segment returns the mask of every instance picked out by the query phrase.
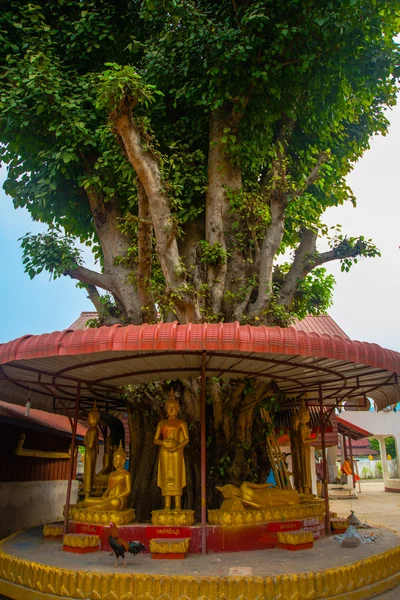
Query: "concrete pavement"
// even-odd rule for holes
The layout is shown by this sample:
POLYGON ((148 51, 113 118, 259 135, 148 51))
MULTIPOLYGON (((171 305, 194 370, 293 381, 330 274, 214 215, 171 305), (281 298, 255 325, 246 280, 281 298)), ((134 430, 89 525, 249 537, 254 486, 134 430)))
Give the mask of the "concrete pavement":
MULTIPOLYGON (((383 481, 369 481, 365 482, 361 482, 361 492, 356 500, 330 500, 330 506, 332 511, 337 512, 340 517, 346 517, 352 509, 359 519, 372 525, 379 524, 398 532, 400 535, 400 494, 384 492, 384 488, 383 481)), ((382 600, 400 600, 400 586, 378 596, 377 599, 382 600)))

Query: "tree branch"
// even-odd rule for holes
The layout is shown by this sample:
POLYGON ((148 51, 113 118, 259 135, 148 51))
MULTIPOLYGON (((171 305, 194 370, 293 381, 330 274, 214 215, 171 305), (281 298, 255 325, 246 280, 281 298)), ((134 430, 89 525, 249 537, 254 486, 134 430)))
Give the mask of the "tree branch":
POLYGON ((313 268, 314 264, 316 250, 317 232, 304 228, 301 231, 301 238, 300 243, 295 253, 294 259, 290 269, 286 276, 279 295, 278 304, 282 305, 288 308, 292 302, 300 280, 313 268))
POLYGON ((95 307, 99 317, 100 321, 105 325, 109 326, 120 323, 119 319, 111 315, 102 301, 101 297, 96 287, 92 285, 88 284, 87 286, 88 296, 91 301, 95 307))
POLYGON ((323 164, 329 160, 329 154, 323 151, 318 157, 315 165, 301 187, 296 190, 292 195, 297 197, 302 195, 306 190, 310 186, 318 180, 320 173, 320 169, 323 164))
MULTIPOLYGON (((227 113, 222 109, 218 109, 211 112, 210 116, 209 133, 208 182, 206 201, 206 240, 210 246, 219 245, 225 254, 229 250, 227 239, 227 233, 230 229, 229 225, 230 219, 230 205, 226 194, 227 188, 238 191, 242 185, 240 168, 233 165, 226 153, 226 146, 221 142, 224 135, 224 128, 229 126, 227 113)), ((221 312, 228 264, 227 256, 216 265, 209 265, 207 271, 207 282, 209 286, 211 301, 211 311, 215 316, 221 312)))
POLYGON ((142 183, 138 182, 138 215, 139 219, 137 236, 138 242, 138 272, 137 274, 139 299, 141 304, 143 317, 146 322, 153 323, 157 321, 157 313, 153 293, 151 289, 152 261, 152 245, 153 227, 148 199, 142 183))
POLYGON ((105 203, 101 194, 89 187, 86 191, 97 235, 102 248, 105 274, 111 282, 112 289, 108 288, 113 294, 117 302, 121 303, 124 308, 123 315, 129 322, 137 324, 141 323, 141 308, 137 291, 132 283, 132 272, 136 276, 136 265, 130 264, 128 258, 132 240, 125 234, 121 232, 119 227, 122 215, 117 198, 110 199, 105 203))
POLYGON ((114 294, 114 287, 111 278, 105 274, 102 274, 87 268, 80 266, 74 267, 76 268, 66 270, 63 275, 69 275, 71 278, 76 279, 86 284, 99 287, 108 291, 114 294))
POLYGON ((290 269, 281 288, 278 303, 288 309, 292 302, 300 282, 316 267, 335 260, 355 259, 359 256, 367 256, 371 257, 380 255, 379 251, 370 241, 366 241, 363 237, 358 238, 343 238, 333 249, 320 253, 317 252, 316 247, 318 232, 303 228, 301 232, 301 241, 295 253, 294 260, 290 269))
POLYGON ((266 310, 272 296, 273 265, 275 256, 282 241, 284 232, 285 212, 288 201, 288 197, 286 189, 286 168, 285 161, 289 142, 293 134, 295 124, 295 120, 284 117, 281 122, 275 139, 276 149, 276 157, 272 162, 271 169, 264 174, 261 183, 262 192, 269 197, 271 218, 271 222, 265 233, 260 256, 259 271, 258 294, 255 302, 250 306, 249 317, 253 318, 266 310))
POLYGON ((193 300, 186 291, 186 282, 180 259, 176 237, 176 224, 171 213, 170 201, 165 191, 160 168, 157 160, 150 151, 146 150, 139 130, 132 120, 131 109, 128 105, 125 111, 114 116, 114 124, 116 132, 121 138, 129 161, 133 167, 145 191, 149 204, 150 212, 155 234, 158 254, 166 283, 169 288, 178 291, 174 300, 180 322, 200 322, 200 316, 193 300))

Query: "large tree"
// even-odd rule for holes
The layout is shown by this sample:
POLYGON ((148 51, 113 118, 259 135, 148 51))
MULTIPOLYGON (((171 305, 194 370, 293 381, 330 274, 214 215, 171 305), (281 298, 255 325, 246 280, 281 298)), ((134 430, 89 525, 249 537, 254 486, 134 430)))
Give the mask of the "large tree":
MULTIPOLYGON (((336 0, 328 3, 311 0, 125 0, 69 0, 45 1, 4 0, 0 20, 0 155, 9 168, 4 190, 35 219, 49 225, 47 233, 22 238, 23 260, 31 278, 46 268, 54 277, 68 275, 84 287, 97 310, 100 324, 135 323, 177 320, 181 323, 226 321, 287 326, 293 319, 323 312, 330 305, 334 281, 322 265, 339 259, 345 271, 360 257, 379 254, 374 244, 361 235, 347 236, 339 230, 329 231, 322 220, 325 209, 355 200, 345 177, 368 146, 372 134, 387 132, 386 108, 395 104, 399 54, 394 38, 399 28, 399 0, 336 0), (86 267, 76 246, 77 239, 91 247, 99 268, 86 267), (317 239, 326 236, 326 250, 320 251, 317 239)), ((209 480, 263 478, 266 464, 260 419, 254 419, 260 402, 280 392, 263 382, 211 380, 208 387, 209 480)), ((130 390, 131 464, 136 502, 154 485, 155 448, 151 445, 155 421, 160 417, 161 387, 130 390)), ((192 423, 191 443, 188 448, 189 504, 198 497, 198 381, 179 381, 183 414, 192 423)))

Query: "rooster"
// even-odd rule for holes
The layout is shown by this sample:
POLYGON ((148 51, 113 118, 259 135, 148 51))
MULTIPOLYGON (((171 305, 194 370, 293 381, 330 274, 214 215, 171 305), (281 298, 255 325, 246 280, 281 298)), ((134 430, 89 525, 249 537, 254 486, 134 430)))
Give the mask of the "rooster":
POLYGON ((137 541, 126 542, 126 541, 119 537, 118 529, 114 523, 110 522, 111 529, 109 539, 109 543, 116 557, 116 563, 114 567, 118 567, 118 560, 121 556, 124 562, 124 566, 126 569, 126 560, 125 553, 128 552, 131 554, 135 555, 146 552, 146 548, 141 542, 137 541))

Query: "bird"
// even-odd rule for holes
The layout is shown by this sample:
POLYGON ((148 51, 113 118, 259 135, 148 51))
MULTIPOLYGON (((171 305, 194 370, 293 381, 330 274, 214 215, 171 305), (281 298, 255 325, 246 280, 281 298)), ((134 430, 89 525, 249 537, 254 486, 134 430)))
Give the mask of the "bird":
POLYGON ((140 553, 146 553, 146 547, 141 542, 137 541, 133 541, 127 542, 119 537, 118 529, 114 523, 110 522, 110 527, 111 529, 109 539, 109 543, 116 557, 116 562, 114 567, 118 567, 118 561, 121 556, 124 562, 124 566, 126 569, 126 560, 125 553, 128 552, 134 556, 140 553))

